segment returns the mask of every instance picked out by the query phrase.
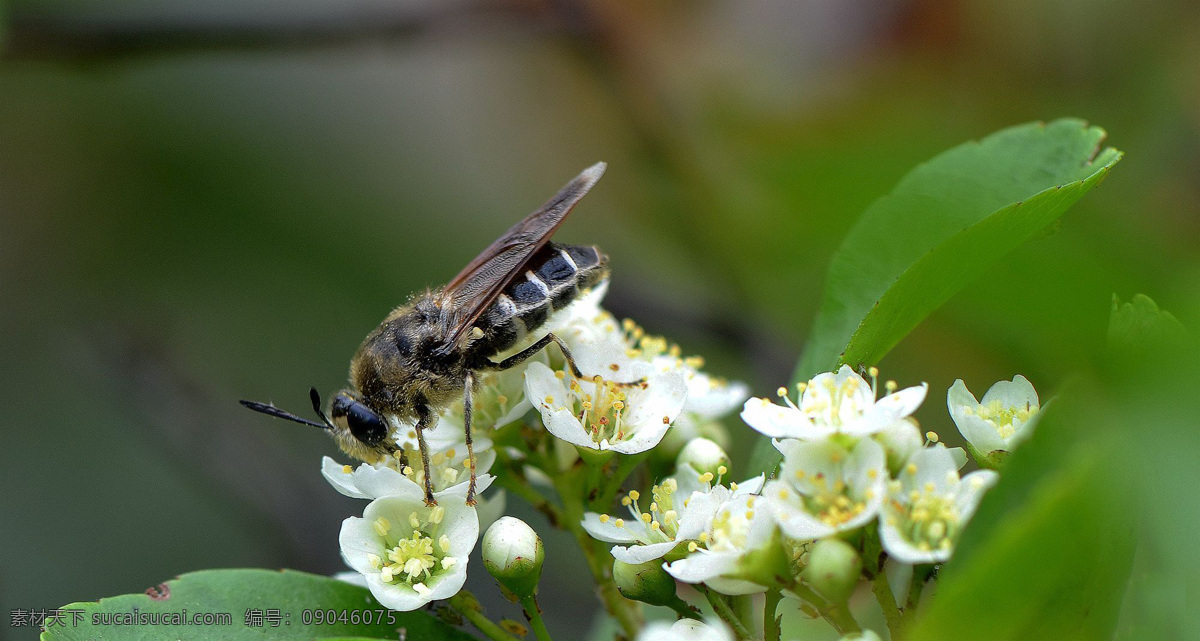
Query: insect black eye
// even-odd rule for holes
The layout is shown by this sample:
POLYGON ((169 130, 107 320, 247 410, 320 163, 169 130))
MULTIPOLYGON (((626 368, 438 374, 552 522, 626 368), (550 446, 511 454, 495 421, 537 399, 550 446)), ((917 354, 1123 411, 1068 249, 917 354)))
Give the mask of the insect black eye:
POLYGON ((354 437, 365 445, 374 446, 385 440, 388 434, 387 425, 379 415, 364 404, 343 393, 339 393, 334 399, 331 409, 331 415, 335 422, 345 421, 346 426, 354 437))

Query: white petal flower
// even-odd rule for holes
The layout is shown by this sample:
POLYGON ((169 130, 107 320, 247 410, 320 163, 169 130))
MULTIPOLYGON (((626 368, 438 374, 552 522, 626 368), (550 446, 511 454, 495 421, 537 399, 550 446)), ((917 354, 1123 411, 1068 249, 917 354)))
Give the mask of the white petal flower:
POLYGON ((558 438, 578 446, 598 450, 609 450, 625 454, 635 454, 651 449, 660 442, 684 404, 688 390, 681 374, 675 373, 651 375, 638 385, 623 386, 598 376, 594 380, 578 381, 568 375, 557 374, 544 364, 534 363, 526 371, 526 393, 541 414, 547 430, 558 438))
POLYGON ((419 608, 434 600, 446 599, 457 593, 465 582, 468 557, 478 538, 479 526, 475 509, 465 504, 465 488, 438 495, 439 499, 457 497, 462 500, 445 500, 435 507, 425 507, 422 488, 412 483, 405 492, 376 499, 367 506, 362 518, 350 517, 344 521, 339 539, 343 558, 350 567, 362 574, 372 594, 383 605, 394 610, 407 611, 419 608))
POLYGON ((648 623, 638 634, 636 641, 735 641, 734 635, 725 623, 714 617, 711 617, 702 622, 691 619, 682 619, 672 623, 664 621, 656 621, 648 623))
POLYGON ((896 391, 894 382, 889 381, 885 386, 888 395, 876 400, 876 383, 868 383, 848 366, 844 365, 836 372, 819 374, 804 385, 797 405, 781 391, 787 406, 779 406, 765 398, 753 398, 745 402, 742 414, 743 420, 754 429, 772 438, 790 438, 816 440, 838 433, 859 437, 876 433, 912 414, 924 400, 928 386, 924 384, 896 391))
POLYGON ((954 455, 941 444, 917 451, 909 460, 896 481, 889 483, 889 495, 880 513, 880 535, 883 546, 890 556, 903 563, 941 563, 950 558, 957 537, 976 509, 984 492, 998 481, 999 475, 991 470, 979 470, 960 478, 954 455))
MULTIPOLYGON (((425 471, 419 451, 409 446, 404 446, 408 456, 408 465, 402 466, 397 458, 391 457, 374 464, 361 463, 357 468, 339 464, 329 457, 324 457, 322 463, 322 473, 334 488, 342 494, 355 498, 373 499, 406 491, 409 485, 423 487, 425 471)), ((431 478, 435 494, 461 487, 465 491, 469 481, 469 467, 465 443, 460 441, 440 450, 434 450, 430 456, 431 478)), ((497 455, 491 448, 491 441, 478 438, 475 442, 477 473, 477 493, 482 493, 490 484, 490 478, 487 474, 497 455)))
POLYGON ((686 542, 696 540, 710 528, 712 520, 720 506, 735 496, 745 496, 759 491, 763 487, 764 476, 752 478, 741 484, 734 483, 729 487, 711 483, 715 480, 712 473, 701 474, 689 466, 683 466, 675 475, 654 486, 648 504, 643 507, 642 496, 636 491, 631 492, 620 501, 628 509, 629 518, 588 512, 581 524, 592 537, 602 541, 624 544, 612 547, 611 553, 614 558, 625 563, 638 564, 664 557, 686 542))
POLYGON ((749 396, 748 388, 744 383, 727 381, 702 373, 703 359, 698 357, 682 357, 680 348, 661 337, 646 335, 643 329, 629 319, 620 321, 598 306, 578 303, 579 308, 555 331, 567 341, 582 372, 588 377, 598 374, 617 382, 631 382, 655 373, 677 372, 683 375, 688 389, 687 401, 683 409, 689 420, 698 423, 724 416, 738 407, 749 396))
POLYGON ((697 537, 698 543, 690 543, 688 547, 690 553, 687 557, 665 565, 664 569, 678 580, 688 583, 703 583, 723 594, 734 595, 764 592, 766 581, 756 582, 755 568, 747 567, 744 562, 757 552, 778 546, 776 525, 769 508, 759 497, 752 494, 732 497, 719 506, 707 529, 697 537))
POLYGON ((1025 377, 1018 375, 1011 381, 999 381, 988 390, 981 401, 977 401, 961 379, 956 381, 948 391, 947 402, 950 413, 960 432, 980 455, 985 456, 997 451, 1009 452, 1022 440, 1030 434, 1040 408, 1039 400, 1035 389, 1025 377))
POLYGON ((886 457, 883 447, 871 439, 861 439, 850 450, 832 440, 807 442, 790 439, 776 444, 785 457, 778 479, 767 484, 764 494, 774 510, 781 529, 786 536, 799 540, 819 539, 844 531, 854 530, 870 522, 877 514, 885 498, 887 477, 886 457))
POLYGON ((892 423, 882 429, 871 437, 883 446, 887 455, 888 466, 890 471, 893 475, 897 474, 910 456, 924 445, 925 438, 914 418, 907 418, 892 423))

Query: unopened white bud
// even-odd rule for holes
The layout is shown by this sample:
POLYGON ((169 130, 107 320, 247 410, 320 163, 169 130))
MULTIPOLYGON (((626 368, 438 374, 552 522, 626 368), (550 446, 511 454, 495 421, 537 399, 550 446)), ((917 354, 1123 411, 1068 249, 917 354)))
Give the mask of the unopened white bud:
POLYGON ((728 469, 731 461, 723 448, 714 441, 701 437, 697 437, 688 442, 681 451, 677 459, 677 466, 689 465, 700 473, 712 473, 715 477, 723 474, 722 468, 728 469))
POLYGON ((529 525, 517 518, 506 516, 499 519, 488 528, 482 541, 482 558, 486 570, 516 597, 523 598, 535 594, 544 558, 543 542, 529 525))

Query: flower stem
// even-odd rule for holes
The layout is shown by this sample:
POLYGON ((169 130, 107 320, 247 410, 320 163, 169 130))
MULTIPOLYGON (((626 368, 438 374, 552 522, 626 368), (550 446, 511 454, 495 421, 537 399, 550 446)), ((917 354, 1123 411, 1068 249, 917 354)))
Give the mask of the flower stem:
POLYGON ((541 611, 534 596, 530 596, 521 599, 521 604, 532 627, 535 635, 538 641, 552 641, 548 631, 545 626, 541 615, 541 611))
POLYGON ((683 618, 687 618, 695 620, 703 620, 699 610, 682 599, 676 596, 673 602, 665 605, 670 608, 683 618))
POLYGON ((730 606, 721 595, 707 586, 697 585, 696 588, 703 593, 716 614, 732 628, 737 639, 744 641, 755 638, 753 634, 748 630, 743 622, 739 619, 730 606))
POLYGON ((521 641, 504 631, 484 614, 478 601, 474 595, 464 589, 446 601, 448 605, 458 612, 478 630, 493 641, 521 641))
POLYGON ((577 468, 554 477, 557 490, 563 502, 561 526, 571 532, 584 555, 597 587, 597 592, 606 610, 618 622, 627 638, 635 638, 642 622, 637 604, 624 598, 618 591, 611 575, 611 558, 605 549, 598 547, 598 542, 591 538, 582 526, 586 488, 582 477, 586 472, 577 468))
POLYGON ((781 633, 781 617, 776 615, 777 608, 782 596, 780 588, 771 588, 766 591, 763 615, 763 619, 764 641, 780 641, 781 633))
POLYGON ((501 474, 497 475, 496 484, 522 498, 534 508, 545 515, 550 524, 555 527, 560 527, 561 517, 559 509, 546 497, 530 484, 523 474, 509 467, 501 474))
POLYGON ((607 510, 613 503, 624 482, 640 462, 646 457, 646 453, 629 455, 618 455, 616 468, 612 475, 606 479, 603 490, 591 504, 592 509, 603 512, 607 510))
POLYGON ((860 632, 861 628, 844 603, 840 604, 831 603, 820 596, 805 584, 798 582, 791 586, 796 594, 816 608, 819 614, 840 634, 845 635, 852 632, 860 632))
POLYGON ((883 612, 892 639, 898 641, 901 637, 901 630, 903 623, 900 610, 897 606, 894 594, 888 581, 886 573, 880 569, 873 581, 873 592, 883 612))

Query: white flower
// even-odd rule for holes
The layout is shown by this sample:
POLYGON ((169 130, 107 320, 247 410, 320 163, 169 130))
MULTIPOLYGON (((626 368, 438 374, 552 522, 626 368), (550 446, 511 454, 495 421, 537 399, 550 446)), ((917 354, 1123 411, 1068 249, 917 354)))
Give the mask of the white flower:
POLYGON ((555 330, 572 348, 581 371, 588 377, 598 374, 615 381, 630 382, 657 373, 677 372, 683 375, 689 391, 683 411, 688 421, 699 423, 726 415, 743 402, 749 394, 746 384, 713 377, 701 371, 704 361, 699 357, 681 357, 681 348, 662 337, 647 335, 644 330, 630 319, 620 321, 598 305, 599 299, 590 295, 586 302, 582 300, 572 305, 574 311, 562 314, 565 321, 555 330), (615 354, 622 360, 612 359, 615 354), (612 370, 615 363, 620 369, 612 370))
POLYGON ((839 532, 857 529, 870 522, 877 514, 885 498, 888 475, 885 452, 881 445, 872 439, 862 439, 850 449, 831 440, 806 442, 790 439, 775 444, 785 456, 778 480, 769 482, 763 493, 775 511, 777 521, 784 534, 794 539, 805 540, 823 538, 839 532))
POLYGON ((883 446, 887 455, 888 466, 890 471, 894 476, 898 472, 911 455, 924 445, 925 439, 915 419, 908 418, 889 424, 871 437, 883 446))
POLYGON ((534 363, 526 371, 526 393, 541 414, 547 430, 558 438, 578 446, 598 450, 609 450, 625 454, 635 454, 649 450, 659 443, 683 406, 688 390, 681 374, 675 373, 651 375, 637 385, 621 385, 599 376, 591 380, 579 381, 568 375, 557 374, 542 363, 534 363))
POLYGON ((959 430, 979 455, 986 456, 997 451, 1010 452, 1017 444, 1031 433, 1040 405, 1036 390, 1025 377, 1018 375, 1011 381, 998 381, 988 390, 981 401, 977 401, 961 379, 956 381, 948 391, 947 402, 949 411, 959 430))
POLYGON ((735 641, 735 637, 727 625, 718 619, 711 617, 702 622, 691 619, 682 619, 671 623, 664 621, 654 621, 647 624, 638 634, 636 641, 735 641))
POLYGON ((822 373, 798 387, 802 389, 798 406, 789 399, 784 388, 779 390, 787 405, 780 406, 765 398, 752 398, 745 403, 741 417, 746 423, 759 432, 774 438, 821 439, 836 433, 859 437, 876 433, 913 413, 925 398, 927 388, 925 384, 896 391, 894 382, 889 381, 884 385, 888 395, 876 400, 877 393, 874 381, 875 369, 871 369, 873 382, 869 384, 848 366, 844 365, 835 373, 822 373))
POLYGON ((479 526, 475 509, 465 504, 465 486, 440 494, 439 499, 456 497, 460 500, 443 500, 435 507, 425 507, 422 489, 414 483, 403 487, 405 492, 375 499, 366 507, 362 518, 350 517, 343 522, 340 537, 341 552, 346 564, 364 576, 368 587, 379 603, 394 610, 407 611, 417 609, 434 600, 449 598, 458 592, 465 582, 468 557, 479 536, 479 526))
POLYGON ((766 581, 758 581, 759 567, 752 567, 751 557, 760 552, 770 552, 775 548, 782 550, 776 534, 776 525, 769 508, 755 495, 730 497, 718 508, 707 529, 697 537, 699 543, 693 542, 688 545, 690 553, 687 557, 665 565, 664 569, 678 580, 692 584, 703 583, 723 594, 734 595, 750 594, 764 591, 766 581))
MULTIPOLYGON (((350 497, 372 499, 395 494, 401 486, 413 485, 423 487, 425 473, 420 452, 414 448, 405 446, 409 464, 402 467, 396 457, 389 457, 375 464, 362 463, 356 468, 339 464, 329 457, 324 457, 322 463, 322 474, 338 492, 350 497)), ((430 455, 431 479, 435 494, 459 487, 466 488, 469 481, 469 469, 465 442, 458 441, 443 449, 434 449, 435 440, 429 447, 434 450, 430 455)), ((497 455, 491 448, 491 441, 478 438, 475 442, 477 473, 477 492, 481 493, 490 483, 483 482, 497 455)))
POLYGON ((629 519, 594 513, 586 513, 581 525, 592 537, 605 542, 625 544, 612 547, 611 554, 616 560, 631 564, 638 564, 663 557, 682 544, 700 538, 710 527, 717 510, 732 497, 748 495, 760 491, 765 477, 760 476, 729 487, 709 484, 715 480, 712 472, 701 474, 689 466, 681 466, 674 476, 653 487, 649 504, 643 512, 640 493, 634 490, 620 501, 629 511, 629 519))
POLYGON ((979 470, 960 478, 955 455, 939 444, 915 452, 901 471, 898 479, 889 483, 889 495, 880 514, 880 535, 883 546, 890 556, 903 563, 940 563, 950 558, 957 537, 976 509, 984 492, 998 480, 999 475, 991 470, 979 470))

